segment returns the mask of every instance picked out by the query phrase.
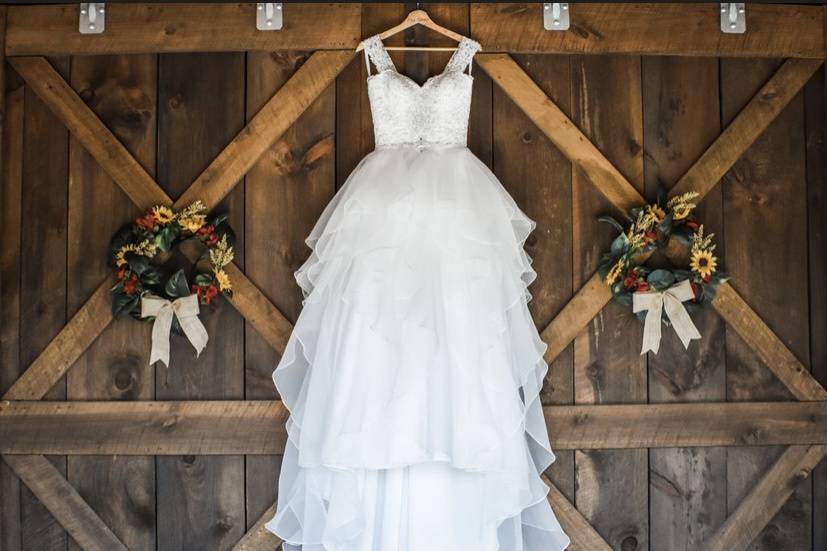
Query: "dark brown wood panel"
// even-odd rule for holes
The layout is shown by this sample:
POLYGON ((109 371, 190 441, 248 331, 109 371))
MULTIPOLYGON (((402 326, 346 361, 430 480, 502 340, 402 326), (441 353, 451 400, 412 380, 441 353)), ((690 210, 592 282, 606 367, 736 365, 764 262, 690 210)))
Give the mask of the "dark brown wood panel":
MULTIPOLYGON (((725 177, 723 182, 724 220, 724 241, 727 267, 733 278, 732 284, 805 365, 809 356, 808 322, 807 245, 805 150, 803 115, 803 96, 798 95, 725 177)), ((733 331, 727 328, 727 399, 732 400, 768 400, 789 399, 789 393, 733 331)), ((802 482, 787 503, 752 544, 752 549, 766 551, 778 549, 809 549, 811 545, 811 491, 809 482, 802 482)), ((750 97, 772 74, 779 65, 778 61, 763 61, 723 59, 721 63, 722 122, 726 125, 750 97)), ((727 509, 731 512, 784 450, 767 448, 763 450, 728 449, 727 509)))
MULTIPOLYGON (((532 257, 537 278, 529 289, 533 298, 529 305, 537 327, 545 327, 572 296, 572 244, 571 163, 530 120, 499 86, 495 85, 493 97, 493 166, 496 175, 526 214, 538 224, 525 243, 526 252, 532 257)), ((569 56, 550 57, 528 55, 518 57, 516 61, 561 109, 571 112, 571 65, 569 56)), ((571 404, 573 400, 573 368, 572 347, 570 346, 550 364, 541 398, 544 404, 571 404)), ((551 479, 571 501, 574 497, 574 466, 573 451, 560 452, 550 472, 551 479)))
MULTIPOLYGON (((301 309, 302 292, 294 280, 294 273, 309 256, 310 250, 304 241, 335 190, 335 86, 331 84, 280 139, 267 151, 246 177, 245 218, 246 274, 291 322, 295 322, 301 309)), ((286 82, 310 54, 299 52, 258 53, 250 52, 247 63, 247 112, 249 118, 286 82)), ((245 351, 245 398, 250 399, 272 399, 276 394, 271 375, 279 359, 278 353, 247 323, 245 351)), ((251 527, 275 499, 280 457, 248 457, 246 461, 246 490, 247 528, 251 527)))
MULTIPOLYGON (((22 82, 14 72, 7 74, 4 91, 5 107, 2 132, 2 183, 0 189, 0 229, 4 238, 0 252, 0 305, 2 312, 0 320, 0 394, 6 393, 20 373, 20 285, 22 218, 22 164, 23 152, 24 88, 22 82)), ((0 532, 0 549, 19 549, 21 545, 20 485, 17 478, 5 462, 0 461, 0 532)))
MULTIPOLYGON (((20 330, 20 353, 21 367, 28 366, 39 354, 66 323, 67 278, 66 265, 67 236, 68 132, 42 101, 27 86, 25 96, 22 187, 22 218, 25 230, 22 234, 21 249, 20 330)), ((48 551, 66 548, 68 539, 65 532, 28 489, 24 487, 21 508, 23 549, 48 551)), ((45 397, 50 400, 66 399, 66 380, 61 380, 45 397)), ((69 76, 70 60, 66 58, 52 59, 53 64, 65 79, 69 76)), ((66 457, 52 457, 52 462, 65 475, 66 457)))
MULTIPOLYGON (((244 126, 245 59, 243 54, 173 54, 159 56, 158 128, 158 182, 171 197, 177 198, 244 126)), ((244 500, 244 461, 242 456, 202 457, 186 456, 157 458, 157 513, 158 549, 228 549, 243 535, 246 527, 244 500)), ((241 399, 244 390, 243 341, 243 319, 223 298, 219 309, 203 307, 201 318, 211 337, 207 347, 197 360, 190 344, 182 337, 172 336, 171 365, 168 369, 160 364, 156 370, 156 398, 161 399, 189 399, 194 398, 241 399)), ((239 239, 236 248, 236 264, 243 267, 244 206, 244 188, 241 184, 216 208, 230 213, 230 221, 239 239)))
MULTIPOLYGON (((823 67, 808 84, 805 90, 805 114, 807 158, 807 183, 810 302, 810 332, 812 336, 827 335, 827 280, 827 230, 827 154, 825 130, 826 117, 825 74, 823 67)), ((827 465, 822 463, 813 471, 813 519, 827 518, 827 465)), ((810 356, 813 375, 823 386, 827 386, 827 339, 814 337, 810 341, 810 356)), ((813 522, 813 549, 827 548, 827 523, 813 522)))
MULTIPOLYGON (((68 308, 70 317, 78 310, 111 270, 104 255, 89 252, 108 250, 110 236, 141 213, 124 193, 75 138, 70 139, 69 162, 68 270, 70 274, 68 308)), ((156 145, 156 55, 77 57, 73 59, 71 85, 150 175, 154 174, 156 145)), ((155 548, 155 463, 153 457, 135 457, 98 456, 85 458, 69 457, 68 479, 82 496, 129 549, 150 550, 155 548)), ((110 324, 67 374, 68 398, 72 400, 151 400, 154 396, 154 369, 148 364, 151 327, 127 317, 110 324)))
MULTIPOLYGON (((660 186, 671 188, 686 172, 720 133, 718 60, 713 58, 669 57, 644 57, 643 64, 644 146, 646 153, 644 167, 647 199, 654 201, 660 186)), ((649 454, 649 475, 651 548, 659 550, 681 550, 698 549, 726 518, 726 451, 721 448, 682 448, 677 449, 651 450, 649 454)), ((659 353, 648 357, 650 402, 720 401, 725 399, 725 356, 724 323, 712 309, 706 309, 692 316, 702 335, 702 340, 693 342, 687 352, 674 332, 668 329, 664 330, 659 353)), ((721 190, 719 185, 707 194, 696 212, 696 217, 703 222, 707 231, 720 235, 722 226, 721 190)))
MULTIPOLYGON (((577 126, 638 190, 643 191, 643 126, 641 100, 641 62, 639 57, 604 56, 598 57, 579 56, 572 59, 572 119, 577 126)), ((642 550, 649 549, 648 504, 648 457, 645 450, 593 451, 575 452, 576 505, 612 547, 642 550)), ((574 399, 576 404, 643 403, 647 401, 646 359, 640 355, 641 327, 626 308, 611 301, 574 341, 574 399)), ((573 214, 574 287, 579 288, 596 271, 598 259, 614 237, 611 228, 597 221, 598 216, 616 212, 580 170, 574 170, 572 182, 573 214)))

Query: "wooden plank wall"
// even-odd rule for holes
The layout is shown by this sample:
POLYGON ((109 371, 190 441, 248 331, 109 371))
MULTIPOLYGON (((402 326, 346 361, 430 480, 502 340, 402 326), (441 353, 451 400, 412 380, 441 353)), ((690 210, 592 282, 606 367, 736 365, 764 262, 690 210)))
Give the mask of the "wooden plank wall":
MULTIPOLYGON (((137 213, 129 201, 13 71, 5 81, 0 276, 2 355, 0 391, 7 389, 21 368, 31 362, 106 275, 105 252, 110 233, 137 213)), ((822 70, 705 200, 699 213, 717 239, 735 287, 804 362, 825 382, 827 303, 823 282, 827 274, 824 145, 824 75, 822 70)), ((652 199, 659 185, 672 186, 777 67, 781 60, 523 54, 514 59, 640 191, 652 199)), ((172 198, 177 197, 285 81, 305 62, 310 52, 281 51, 277 53, 176 54, 58 58, 51 62, 172 198)), ((303 242, 325 205, 373 144, 363 58, 358 55, 290 130, 277 141, 222 204, 239 236, 236 262, 291 322, 299 315, 302 297, 292 275, 309 254, 303 242)), ((651 450, 597 450, 561 452, 549 476, 615 550, 694 550, 715 531, 780 453, 780 448, 693 448, 651 450)), ((275 500, 279 458, 263 456, 98 457, 50 458, 129 549, 229 549, 275 500)), ((482 71, 477 69, 468 143, 539 226, 526 245, 538 274, 530 310, 543 329, 590 276, 613 234, 595 218, 612 211, 610 205, 482 71)), ((665 331, 660 356, 640 357, 641 327, 624 308, 610 303, 552 364, 543 394, 544 404, 596 404, 789 399, 789 395, 739 338, 711 311, 696 318, 705 338, 686 354, 671 331, 665 331)), ((279 356, 228 304, 203 316, 210 333, 210 345, 196 362, 189 344, 174 336, 171 368, 147 366, 149 327, 127 320, 112 324, 50 395, 49 399, 275 399, 270 374, 279 356)), ((35 498, 0 463, 0 549, 60 550, 76 547, 35 498)), ((827 531, 817 520, 827 513, 827 467, 794 491, 794 496, 752 545, 759 550, 827 549, 827 531)), ((420 82, 443 69, 446 53, 393 53, 397 66, 420 82)), ((366 4, 362 9, 362 36, 369 36, 397 22, 411 6, 366 4)), ((466 34, 471 28, 467 5, 423 5, 436 20, 466 34)), ((429 36, 415 30, 393 40, 399 43, 434 42, 429 36)))

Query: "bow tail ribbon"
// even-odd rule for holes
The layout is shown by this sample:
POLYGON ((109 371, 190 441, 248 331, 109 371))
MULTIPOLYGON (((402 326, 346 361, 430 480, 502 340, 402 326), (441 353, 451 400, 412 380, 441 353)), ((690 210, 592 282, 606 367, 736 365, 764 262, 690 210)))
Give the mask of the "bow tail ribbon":
POLYGON ((651 351, 657 355, 661 338, 661 320, 664 309, 678 336, 685 348, 687 349, 692 339, 701 339, 701 336, 682 303, 695 297, 689 280, 684 280, 663 292, 634 293, 633 298, 633 311, 637 313, 643 311, 647 312, 644 324, 644 333, 641 354, 651 351))
POLYGON ((152 345, 150 357, 150 365, 160 360, 167 366, 169 365, 170 351, 170 344, 169 340, 173 317, 177 317, 180 326, 185 335, 196 351, 196 355, 200 355, 208 341, 208 333, 198 317, 199 309, 198 299, 196 295, 191 295, 177 299, 173 302, 159 297, 149 295, 142 298, 141 317, 155 317, 152 332, 152 345))

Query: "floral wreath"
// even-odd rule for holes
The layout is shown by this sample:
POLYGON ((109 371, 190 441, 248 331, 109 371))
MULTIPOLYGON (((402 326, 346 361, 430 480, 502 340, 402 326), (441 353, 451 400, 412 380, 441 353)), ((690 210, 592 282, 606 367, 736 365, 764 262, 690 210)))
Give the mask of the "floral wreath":
POLYGON ((141 301, 144 296, 151 295, 173 300, 195 293, 201 304, 209 304, 220 292, 232 296, 232 283, 224 267, 233 260, 235 235, 227 222, 227 214, 214 215, 208 219, 206 206, 199 200, 179 211, 163 205, 155 206, 133 222, 122 227, 113 237, 110 244, 109 261, 115 272, 117 283, 111 290, 113 297, 112 309, 113 315, 130 314, 137 319, 148 319, 141 317, 141 301), (171 273, 165 267, 170 252, 187 240, 196 240, 203 244, 204 249, 195 266, 193 284, 189 286, 184 268, 171 273))
MULTIPOLYGON (((667 201, 665 190, 660 190, 657 203, 631 209, 630 216, 632 223, 627 230, 613 217, 600 217, 600 221, 609 223, 620 231, 620 235, 614 240, 609 251, 602 256, 598 271, 610 288, 614 299, 625 305, 632 305, 634 293, 647 292, 663 292, 687 279, 690 283, 694 298, 688 303, 689 307, 707 305, 714 297, 717 286, 728 279, 725 273, 719 270, 719 260, 714 253, 716 246, 712 239, 714 234, 705 235, 703 224, 690 216, 697 205, 692 201, 700 195, 695 192, 688 192, 667 201), (649 254, 657 249, 667 247, 673 237, 690 248, 689 267, 684 269, 652 269, 645 264, 649 254)), ((645 317, 645 312, 638 312, 641 319, 645 317)))

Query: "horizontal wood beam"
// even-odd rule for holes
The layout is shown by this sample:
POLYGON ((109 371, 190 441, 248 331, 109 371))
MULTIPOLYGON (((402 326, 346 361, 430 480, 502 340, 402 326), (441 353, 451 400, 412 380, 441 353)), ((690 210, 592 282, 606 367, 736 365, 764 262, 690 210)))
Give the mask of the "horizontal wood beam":
POLYGON ((285 4, 283 29, 271 33, 256 30, 256 5, 250 2, 231 4, 147 4, 107 3, 105 32, 95 35, 83 35, 78 32, 78 4, 13 6, 9 10, 6 45, 6 52, 8 56, 39 55, 119 54, 214 51, 354 49, 361 39, 361 6, 357 4, 285 4))
POLYGON ((82 549, 92 551, 128 551, 124 545, 59 471, 44 456, 4 456, 3 458, 10 467, 82 549))
MULTIPOLYGON (((0 453, 9 454, 134 455, 280 454, 286 440, 285 424, 289 411, 278 401, 72 402, 28 402, 6 401, 0 404, 0 453)), ((664 447, 745 446, 793 444, 827 444, 827 402, 772 402, 768 403, 699 403, 677 404, 551 406, 544 408, 550 436, 557 449, 594 449, 664 447)))
POLYGON ((276 512, 276 504, 274 503, 262 514, 256 522, 237 543, 232 549, 232 551, 271 551, 278 548, 282 541, 281 539, 266 529, 264 525, 273 518, 276 512))
POLYGON ((736 549, 748 549, 751 543, 778 512, 793 492, 799 483, 809 477, 813 470, 827 453, 827 445, 815 446, 790 446, 747 495, 719 529, 701 548, 705 551, 728 551, 736 549))
POLYGON ((772 5, 747 4, 747 32, 743 34, 725 34, 720 31, 720 16, 718 3, 690 4, 672 3, 599 4, 575 3, 570 8, 571 29, 565 32, 549 32, 543 28, 542 3, 486 3, 472 4, 470 15, 472 35, 485 46, 486 51, 506 51, 515 53, 598 54, 612 53, 728 57, 786 57, 821 59, 824 55, 823 16, 820 6, 772 5))

